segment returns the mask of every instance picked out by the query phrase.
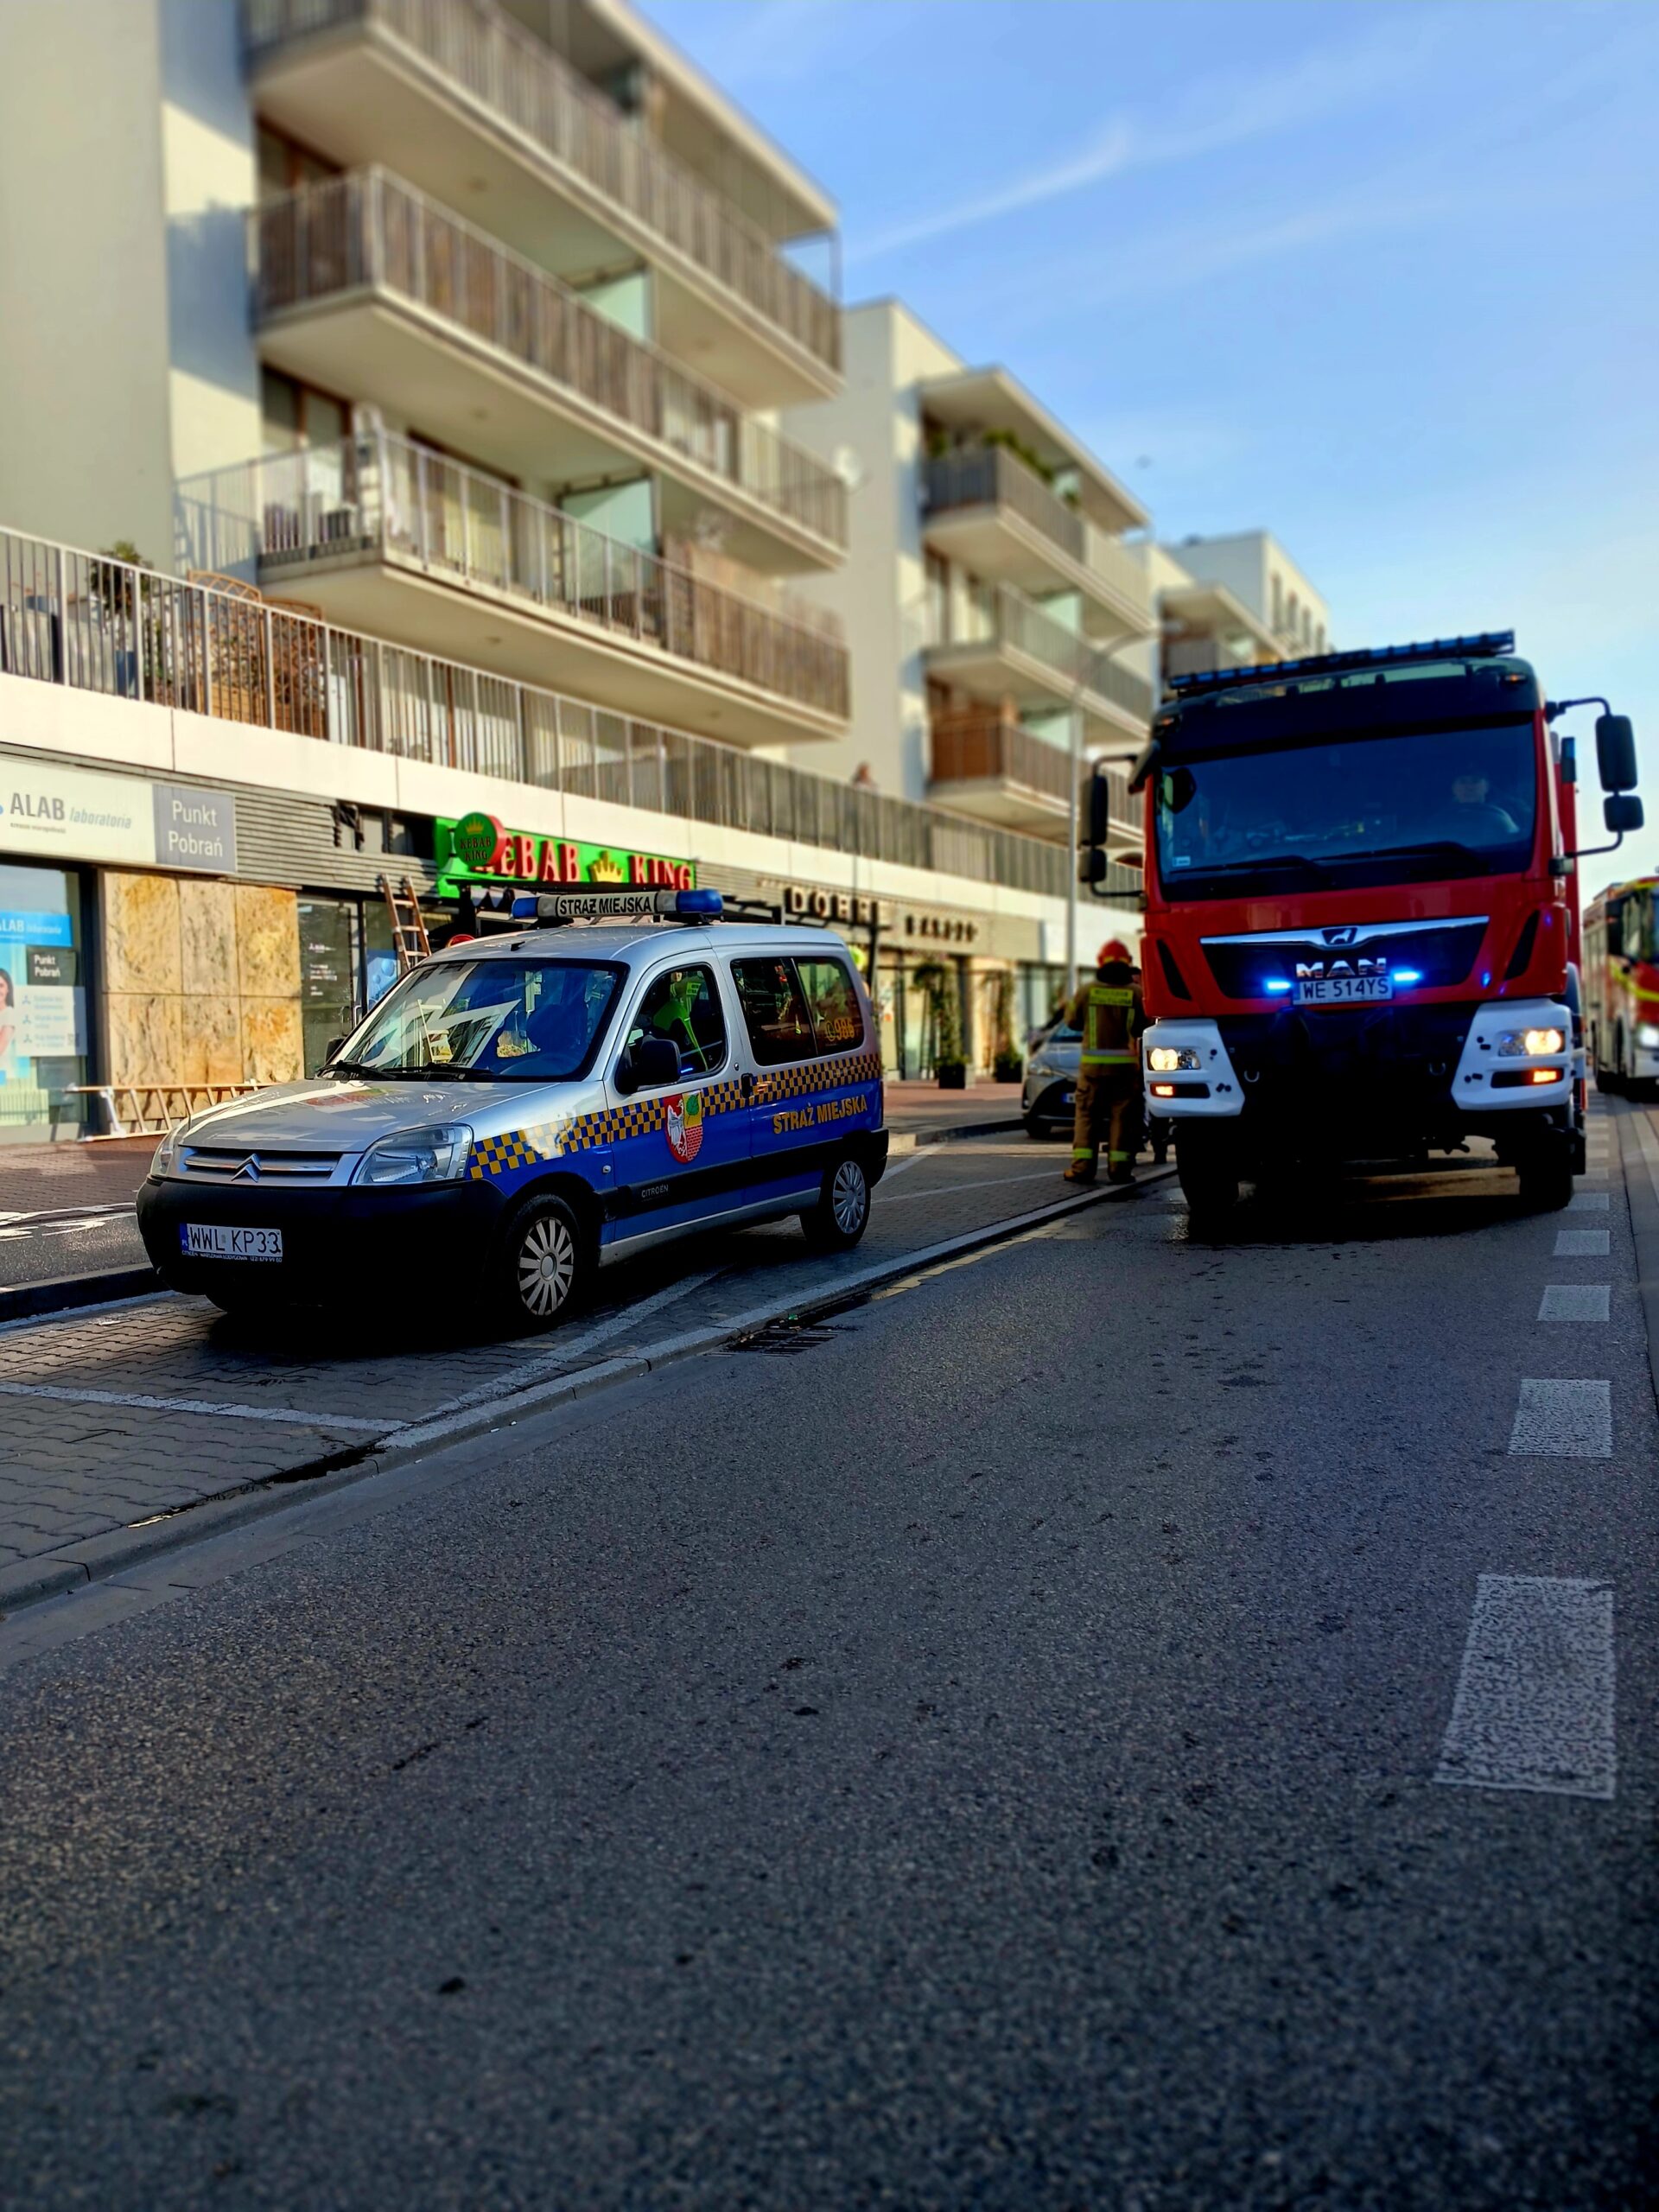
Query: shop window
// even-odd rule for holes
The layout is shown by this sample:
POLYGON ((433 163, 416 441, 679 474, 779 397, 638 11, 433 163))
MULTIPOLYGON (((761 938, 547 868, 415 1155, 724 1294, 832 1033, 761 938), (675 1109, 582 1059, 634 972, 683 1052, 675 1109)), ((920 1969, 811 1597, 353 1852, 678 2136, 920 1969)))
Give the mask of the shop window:
POLYGON ((304 1069, 310 1076, 322 1067, 327 1045, 353 1030, 362 1011, 359 982, 361 950, 359 904, 356 900, 301 898, 296 905, 301 953, 301 992, 304 1069))
POLYGON ((0 1141, 36 1141, 86 1121, 86 1102, 73 1088, 87 1081, 80 880, 74 873, 24 866, 0 866, 0 1141))
POLYGON ((681 1077, 712 1075, 724 1064, 727 1052, 725 1023, 712 971, 704 967, 672 969, 652 982, 630 1024, 626 1041, 630 1046, 644 1038, 664 1037, 677 1045, 680 1053, 681 1077))
POLYGON ((785 959, 758 959, 734 962, 734 972, 747 1032, 757 1064, 764 1068, 814 1058, 817 1049, 811 1022, 791 961, 785 959))
POLYGON ((863 1019, 852 979, 844 962, 833 958, 798 960, 798 976, 813 1026, 817 1052, 820 1056, 851 1052, 863 1041, 863 1019))

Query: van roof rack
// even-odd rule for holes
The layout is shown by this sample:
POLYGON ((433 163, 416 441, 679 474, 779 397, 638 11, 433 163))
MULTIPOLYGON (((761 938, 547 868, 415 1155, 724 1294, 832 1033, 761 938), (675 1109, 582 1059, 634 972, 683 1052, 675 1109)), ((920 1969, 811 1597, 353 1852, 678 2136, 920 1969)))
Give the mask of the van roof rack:
POLYGON ((1512 655, 1516 647, 1513 631, 1464 635, 1384 647, 1352 650, 1313 657, 1173 677, 1166 688, 1176 698, 1182 699, 1206 692, 1329 673, 1452 659, 1486 659, 1512 655))

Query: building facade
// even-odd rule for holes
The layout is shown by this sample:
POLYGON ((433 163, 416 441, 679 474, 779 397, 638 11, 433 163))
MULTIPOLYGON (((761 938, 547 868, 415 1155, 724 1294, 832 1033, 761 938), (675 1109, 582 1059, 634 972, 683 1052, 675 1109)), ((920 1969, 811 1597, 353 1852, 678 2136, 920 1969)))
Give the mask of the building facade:
MULTIPOLYGON (((264 1083, 302 1073, 397 970, 389 894, 407 885, 436 924, 463 893, 535 881, 702 880, 827 920, 876 969, 889 1069, 928 1071, 942 984, 959 1001, 969 1060, 985 1068, 1062 988, 1071 863, 1053 809, 996 802, 1001 776, 886 773, 915 734, 884 661, 851 645, 836 588, 876 492, 824 434, 845 396, 842 320, 831 283, 835 209, 817 186, 619 0, 18 0, 0 13, 0 196, 31 216, 8 230, 0 307, 16 337, 0 362, 0 1139, 75 1133, 99 1085, 149 1119, 142 1087, 264 1083), (454 832, 471 816, 496 827, 491 866, 465 864, 454 832)), ((1145 517, 998 372, 976 381, 935 347, 910 489, 937 508, 952 613, 916 647, 919 704, 1021 729, 1052 781, 1056 704, 1130 749, 1140 700, 1076 678, 1145 613, 1084 556, 1145 517)), ((918 550, 915 592, 894 619, 923 619, 930 578, 918 550)), ((1131 877, 1104 925, 1133 927, 1131 877)))
POLYGON ((1188 536, 1177 545, 1151 545, 1147 548, 1147 572, 1159 615, 1162 679, 1333 651, 1326 601, 1268 531, 1255 531, 1217 537, 1188 536))

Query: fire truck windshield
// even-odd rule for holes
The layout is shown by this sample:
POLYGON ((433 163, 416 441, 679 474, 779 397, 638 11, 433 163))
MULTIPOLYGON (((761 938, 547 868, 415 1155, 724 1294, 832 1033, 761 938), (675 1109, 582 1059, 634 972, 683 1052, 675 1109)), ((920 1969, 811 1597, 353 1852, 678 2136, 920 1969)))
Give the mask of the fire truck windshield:
POLYGON ((1158 769, 1156 788, 1157 853, 1162 893, 1169 900, 1238 897, 1304 888, 1360 887, 1520 872, 1530 859, 1536 806, 1536 767, 1531 718, 1522 723, 1350 738, 1166 763, 1158 769))

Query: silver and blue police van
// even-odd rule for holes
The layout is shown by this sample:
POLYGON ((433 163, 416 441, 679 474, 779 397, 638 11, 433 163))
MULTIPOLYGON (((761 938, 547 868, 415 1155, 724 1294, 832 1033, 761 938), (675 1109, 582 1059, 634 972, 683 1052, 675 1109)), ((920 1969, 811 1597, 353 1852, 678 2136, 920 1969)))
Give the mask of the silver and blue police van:
POLYGON ((467 1284, 508 1325, 548 1326, 579 1300, 598 1267, 686 1233, 798 1216, 813 1245, 849 1249, 862 1236, 887 1152, 878 1033, 868 998, 843 940, 828 931, 727 918, 717 891, 556 893, 516 901, 512 934, 456 942, 416 964, 334 1051, 320 1076, 213 1108, 175 1128, 159 1147, 137 1205, 145 1247, 163 1280, 178 1292, 203 1294, 226 1311, 398 1299, 422 1281, 467 1284))

